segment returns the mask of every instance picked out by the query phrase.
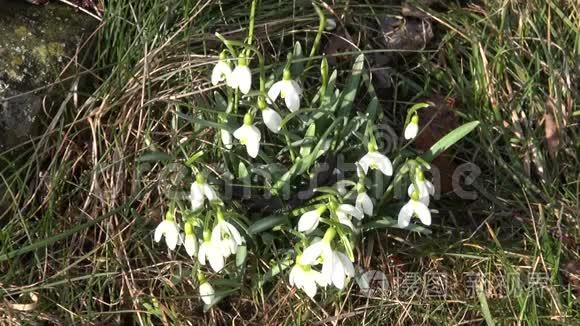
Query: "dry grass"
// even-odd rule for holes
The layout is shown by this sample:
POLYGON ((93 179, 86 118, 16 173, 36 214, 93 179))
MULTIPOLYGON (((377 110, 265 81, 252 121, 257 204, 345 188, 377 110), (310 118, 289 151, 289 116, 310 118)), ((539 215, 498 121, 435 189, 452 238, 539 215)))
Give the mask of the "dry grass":
MULTIPOLYGON (((151 232, 160 220, 167 194, 184 189, 189 173, 143 154, 206 151, 210 156, 217 151, 212 133, 176 118, 175 112, 189 112, 193 106, 210 108, 208 67, 216 56, 214 30, 229 31, 228 38, 240 32, 247 19, 246 6, 238 2, 188 1, 176 4, 150 0, 131 5, 112 0, 96 38, 95 65, 86 69, 79 67, 83 88, 78 99, 71 95, 57 108, 44 136, 31 142, 31 148, 2 155, 22 155, 1 172, 9 192, 9 208, 0 217, 0 290, 4 298, 0 321, 17 323, 82 324, 231 324, 478 324, 495 322, 501 324, 571 323, 578 318, 577 290, 569 278, 578 277, 560 267, 577 259, 578 173, 576 124, 578 71, 573 70, 579 53, 578 7, 531 0, 528 5, 517 1, 490 2, 489 6, 431 14, 437 22, 438 45, 399 60, 392 77, 398 84, 383 105, 399 115, 409 102, 434 93, 453 96, 463 104, 460 119, 482 121, 486 125, 457 150, 457 160, 476 162, 483 172, 474 185, 480 195, 477 200, 460 202, 450 194, 438 202, 439 218, 430 237, 389 230, 370 231, 357 250, 359 264, 364 270, 377 269, 387 274, 390 285, 401 285, 403 273, 444 273, 449 289, 446 297, 430 297, 423 286, 409 293, 378 292, 369 297, 362 295, 355 281, 342 293, 330 291, 315 303, 289 286, 284 277, 261 287, 251 286, 266 273, 270 260, 251 254, 245 279, 238 292, 204 314, 198 297, 191 259, 181 254, 169 254, 153 243, 151 232), (552 110, 560 139, 558 155, 553 158, 544 137, 543 119, 548 98, 556 103, 552 110), (509 294, 499 280, 517 274, 523 278, 536 272, 549 277, 545 287, 526 287, 509 294), (37 293, 40 301, 30 312, 9 309, 20 293, 37 293), (480 294, 465 292, 469 273, 481 273, 492 279, 480 294)), ((260 47, 269 53, 272 63, 285 46, 297 40, 311 42, 316 32, 316 16, 306 7, 264 1, 255 25, 260 47)), ((351 27, 345 37, 365 50, 377 17, 398 14, 399 7, 353 2, 332 7, 338 18, 351 27)))

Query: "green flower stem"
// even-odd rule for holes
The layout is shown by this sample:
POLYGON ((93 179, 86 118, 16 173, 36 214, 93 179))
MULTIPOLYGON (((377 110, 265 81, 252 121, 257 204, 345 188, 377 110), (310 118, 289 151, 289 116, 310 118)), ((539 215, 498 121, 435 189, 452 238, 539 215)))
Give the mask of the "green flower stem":
POLYGON ((238 56, 237 52, 233 46, 234 46, 236 42, 227 40, 227 39, 220 34, 221 33, 216 32, 215 35, 216 37, 222 41, 229 51, 231 55, 235 58, 239 57, 238 56))
POLYGON ((313 5, 315 10, 318 15, 319 19, 319 25, 316 37, 315 38, 313 45, 310 52, 308 60, 305 67, 304 72, 308 70, 312 63, 313 58, 315 55, 317 51, 320 44, 321 38, 325 28, 326 23, 326 19, 324 14, 322 10, 317 6, 313 5))
POLYGON ((257 0, 253 0, 251 5, 250 14, 250 20, 248 34, 247 44, 250 46, 252 45, 254 33, 255 21, 255 16, 256 10, 257 0))

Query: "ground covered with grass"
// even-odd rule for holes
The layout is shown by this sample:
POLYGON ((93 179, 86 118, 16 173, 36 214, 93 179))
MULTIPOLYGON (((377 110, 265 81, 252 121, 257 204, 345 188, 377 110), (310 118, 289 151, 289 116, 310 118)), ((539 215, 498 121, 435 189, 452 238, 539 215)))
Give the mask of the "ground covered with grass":
MULTIPOLYGON (((393 129, 383 130, 385 141, 403 133, 406 110, 419 101, 431 105, 420 118, 423 131, 412 145, 417 151, 428 150, 431 145, 459 125, 479 120, 479 127, 433 161, 434 179, 442 191, 431 207, 437 209, 429 234, 410 232, 379 223, 370 225, 354 249, 358 276, 343 291, 328 290, 314 300, 289 285, 286 271, 274 253, 282 235, 274 229, 259 234, 262 248, 248 252, 248 266, 237 282, 220 286, 236 290, 207 311, 200 300, 193 259, 182 252, 171 252, 153 241, 153 231, 167 211, 167 193, 189 187, 190 173, 175 166, 197 157, 184 158, 183 147, 189 154, 203 152, 210 158, 220 157, 216 131, 201 124, 214 95, 209 76, 221 48, 215 31, 230 39, 244 40, 249 23, 250 2, 218 1, 110 0, 103 6, 102 21, 84 62, 78 62, 79 93, 73 93, 68 82, 61 85, 70 94, 46 118, 46 134, 30 142, 28 149, 3 152, 2 183, 7 187, 0 222, 0 320, 5 323, 92 324, 410 324, 574 324, 580 320, 578 296, 580 290, 578 245, 580 176, 578 119, 580 39, 580 6, 574 1, 419 1, 414 5, 380 1, 340 1, 316 3, 328 18, 336 20, 337 28, 323 33, 315 59, 317 68, 324 53, 332 69, 346 74, 361 53, 365 54, 362 95, 353 105, 358 110, 365 109, 373 95, 393 129), (378 270, 370 290, 362 291, 360 274, 378 270), (185 123, 177 112, 196 117, 185 123)), ((320 20, 310 1, 262 1, 258 1, 255 19, 255 46, 266 54, 266 62, 274 68, 284 67, 286 51, 298 41, 308 50, 315 41, 320 20)), ((250 201, 238 201, 239 209, 260 207, 250 201)))

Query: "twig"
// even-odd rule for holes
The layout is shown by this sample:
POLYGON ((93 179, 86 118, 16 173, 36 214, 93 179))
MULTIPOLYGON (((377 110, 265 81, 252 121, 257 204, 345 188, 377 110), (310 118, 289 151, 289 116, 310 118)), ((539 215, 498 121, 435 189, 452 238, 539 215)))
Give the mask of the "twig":
POLYGON ((78 5, 66 0, 58 0, 58 1, 75 8, 90 16, 94 18, 100 22, 102 21, 102 18, 87 10, 78 5))

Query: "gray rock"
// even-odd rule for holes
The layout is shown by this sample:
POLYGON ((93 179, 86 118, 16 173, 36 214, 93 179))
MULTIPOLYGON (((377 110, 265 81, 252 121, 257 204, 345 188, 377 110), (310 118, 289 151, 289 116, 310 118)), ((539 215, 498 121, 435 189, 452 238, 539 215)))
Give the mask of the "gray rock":
POLYGON ((36 136, 43 121, 39 114, 46 111, 42 109, 43 98, 48 95, 52 98, 59 95, 56 87, 48 87, 58 78, 69 58, 73 56, 84 35, 94 29, 95 21, 67 6, 55 4, 44 6, 32 6, 23 1, 0 0, 0 152, 15 146, 36 136))

